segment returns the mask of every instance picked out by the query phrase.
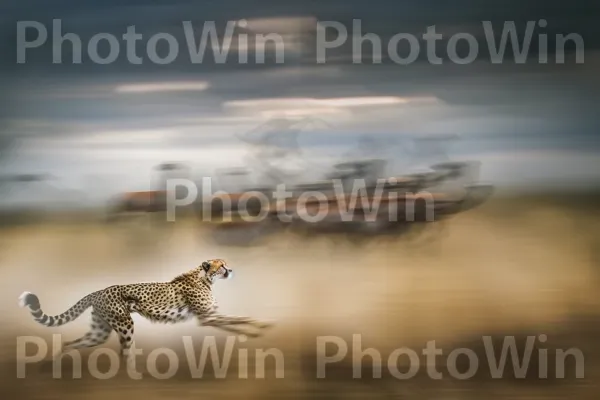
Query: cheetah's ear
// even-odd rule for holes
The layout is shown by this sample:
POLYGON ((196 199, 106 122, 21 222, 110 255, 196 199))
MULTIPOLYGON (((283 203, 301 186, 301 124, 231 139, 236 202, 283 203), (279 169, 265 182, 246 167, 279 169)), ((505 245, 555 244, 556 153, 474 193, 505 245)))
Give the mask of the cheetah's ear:
POLYGON ((202 269, 206 272, 208 272, 210 268, 210 263, 205 261, 206 262, 203 262, 201 266, 202 266, 202 269))

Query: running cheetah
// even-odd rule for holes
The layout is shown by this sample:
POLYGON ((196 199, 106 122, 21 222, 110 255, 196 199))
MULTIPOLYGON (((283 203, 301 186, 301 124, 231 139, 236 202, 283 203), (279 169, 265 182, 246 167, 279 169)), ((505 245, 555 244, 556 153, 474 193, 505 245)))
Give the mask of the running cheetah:
POLYGON ((61 353, 69 350, 97 346, 106 342, 113 330, 117 333, 120 341, 122 356, 127 356, 134 342, 134 324, 130 314, 136 313, 154 322, 167 323, 176 323, 196 317, 200 325, 216 327, 225 331, 255 337, 260 336, 260 331, 272 325, 268 323, 257 321, 247 317, 221 315, 217 313, 217 305, 212 292, 212 284, 218 279, 229 279, 233 273, 224 260, 214 259, 203 262, 200 266, 178 276, 169 282, 153 283, 141 283, 125 285, 114 285, 87 295, 62 314, 55 316, 49 316, 42 311, 38 297, 34 293, 24 292, 19 299, 21 307, 27 307, 37 322, 48 327, 55 327, 63 325, 74 320, 92 306, 92 320, 90 330, 81 338, 64 343, 61 353), (258 330, 254 332, 240 329, 240 325, 252 326, 258 330))

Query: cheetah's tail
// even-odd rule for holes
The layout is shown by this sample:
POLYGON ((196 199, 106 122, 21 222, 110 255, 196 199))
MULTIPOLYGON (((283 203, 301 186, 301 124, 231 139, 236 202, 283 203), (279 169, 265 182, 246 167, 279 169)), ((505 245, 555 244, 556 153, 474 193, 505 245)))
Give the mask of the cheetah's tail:
POLYGON ((48 327, 55 327, 63 325, 78 318, 85 310, 91 306, 91 296, 89 295, 85 296, 74 305, 66 311, 59 315, 53 316, 49 316, 42 311, 38 297, 34 294, 29 292, 23 292, 19 298, 19 305, 22 307, 27 307, 32 315, 36 322, 48 327))

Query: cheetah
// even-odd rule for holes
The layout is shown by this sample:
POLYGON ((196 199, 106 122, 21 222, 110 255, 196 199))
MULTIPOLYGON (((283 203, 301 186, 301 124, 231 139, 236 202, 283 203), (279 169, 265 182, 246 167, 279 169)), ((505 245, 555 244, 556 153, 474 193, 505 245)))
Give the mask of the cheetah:
POLYGON ((259 337, 261 330, 270 327, 271 323, 257 321, 247 317, 222 315, 217 312, 218 306, 212 292, 212 285, 218 279, 228 279, 232 277, 233 272, 223 259, 212 259, 204 262, 199 266, 174 278, 169 282, 114 285, 87 295, 66 311, 56 316, 49 316, 42 311, 38 297, 34 293, 24 292, 19 298, 20 306, 28 308, 35 321, 47 327, 59 327, 76 319, 89 308, 93 308, 90 329, 85 335, 75 340, 64 343, 60 354, 70 350, 97 346, 106 342, 113 330, 118 334, 121 348, 121 355, 127 357, 134 343, 134 323, 130 314, 136 313, 153 322, 166 323, 178 323, 195 317, 201 326, 212 326, 227 332, 252 337, 259 337), (244 325, 255 328, 255 332, 241 329, 244 325))

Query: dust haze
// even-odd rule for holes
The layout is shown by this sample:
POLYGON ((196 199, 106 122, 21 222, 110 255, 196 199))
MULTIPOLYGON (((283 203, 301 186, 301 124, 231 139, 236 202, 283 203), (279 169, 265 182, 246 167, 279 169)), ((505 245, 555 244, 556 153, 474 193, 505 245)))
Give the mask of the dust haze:
MULTIPOLYGON (((600 349, 596 343, 599 311, 597 242, 600 229, 594 208, 581 202, 544 201, 537 198, 495 199, 480 208, 426 228, 420 238, 352 243, 325 236, 299 238, 287 233, 275 236, 263 245, 254 247, 226 247, 213 244, 209 230, 188 219, 159 228, 142 217, 113 227, 83 220, 76 223, 47 223, 2 229, 0 244, 2 326, 2 385, 14 397, 47 399, 85 396, 89 398, 128 398, 136 393, 151 398, 212 393, 211 397, 331 397, 363 394, 370 397, 439 394, 457 385, 467 398, 502 393, 504 398, 523 393, 563 395, 597 393, 598 364, 594 357, 600 349), (115 284, 169 280, 209 258, 225 258, 234 270, 234 279, 215 283, 215 289, 222 313, 274 320, 276 326, 248 346, 281 349, 285 355, 285 379, 275 379, 271 370, 265 379, 191 379, 183 367, 176 381, 99 381, 92 378, 53 380, 49 369, 29 364, 27 380, 15 378, 16 337, 23 335, 41 336, 51 344, 52 334, 61 333, 66 341, 83 335, 89 324, 89 311, 74 322, 59 328, 47 328, 36 324, 27 312, 17 306, 17 297, 25 290, 37 293, 47 314, 59 314, 89 292, 115 284), (441 347, 473 344, 484 335, 548 335, 548 347, 577 347, 586 354, 585 379, 543 385, 504 381, 453 382, 450 378, 434 384, 385 380, 352 383, 352 373, 345 370, 348 364, 331 365, 333 380, 321 381, 314 380, 314 354, 317 336, 330 335, 349 338, 354 334, 362 334, 363 348, 375 347, 384 354, 400 347, 421 348, 432 339, 441 347)), ((153 324, 135 315, 137 345, 146 352, 165 345, 180 350, 181 336, 201 337, 224 334, 191 321, 177 325, 153 324)), ((104 346, 118 348, 117 339, 113 336, 104 346)))

